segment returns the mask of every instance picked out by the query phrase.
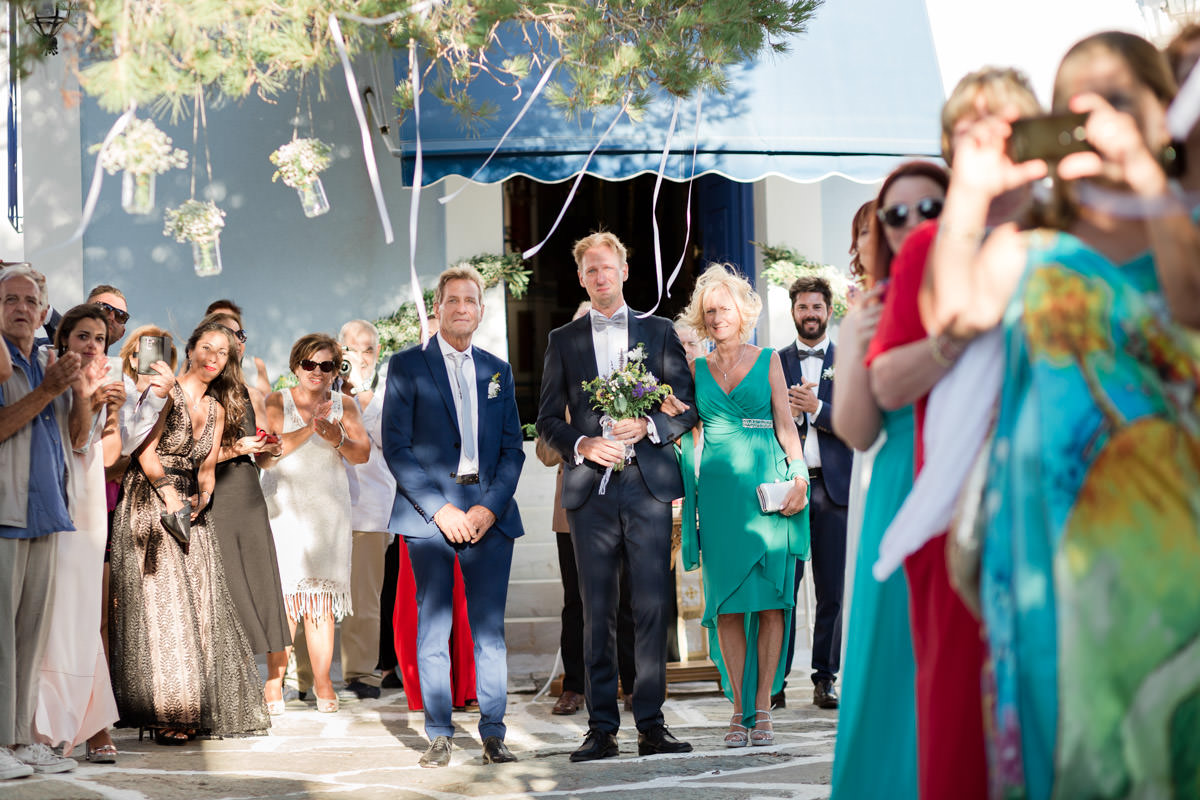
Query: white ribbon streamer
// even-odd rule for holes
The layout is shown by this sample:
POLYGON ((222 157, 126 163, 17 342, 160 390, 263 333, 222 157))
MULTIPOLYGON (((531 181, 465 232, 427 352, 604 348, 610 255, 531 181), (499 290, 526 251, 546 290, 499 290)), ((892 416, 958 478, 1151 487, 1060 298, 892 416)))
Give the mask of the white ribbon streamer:
POLYGON ((1200 71, 1198 62, 1181 85, 1179 90, 1166 112, 1166 125, 1171 138, 1180 142, 1185 141, 1200 118, 1200 71))
POLYGON ((89 226, 97 204, 103 178, 102 162, 104 154, 116 136, 120 134, 134 116, 137 104, 133 104, 116 120, 103 140, 97 155, 90 188, 83 208, 80 222, 73 234, 66 240, 40 249, 31 254, 26 255, 25 260, 32 262, 35 257, 64 247, 81 238, 89 226))
POLYGON ((691 169, 688 184, 687 200, 685 208, 685 239, 680 257, 667 281, 666 290, 667 297, 671 298, 671 288, 678 276, 686 259, 690 239, 692 191, 695 175, 697 158, 703 94, 698 92, 697 97, 696 119, 693 140, 693 148, 691 169))
POLYGON ((394 240, 393 230, 380 183, 371 136, 366 121, 360 98, 356 79, 336 15, 331 13, 329 19, 330 32, 344 68, 347 86, 360 131, 363 147, 365 164, 383 229, 386 243, 391 244, 394 240))
POLYGON ((593 157, 603 143, 614 128, 617 122, 626 111, 628 106, 628 101, 621 107, 605 132, 600 138, 590 152, 584 164, 576 178, 565 202, 549 232, 543 240, 536 245, 522 253, 522 259, 530 259, 539 252, 552 236, 563 218, 575 195, 578 187, 585 175, 593 157))
POLYGON ((413 180, 411 190, 409 224, 410 275, 413 300, 418 312, 421 337, 424 346, 428 344, 429 336, 427 314, 416 266, 416 257, 420 196, 423 177, 423 157, 420 132, 420 75, 415 41, 409 40, 409 64, 412 89, 415 136, 415 158, 413 180))
POLYGON ((652 198, 652 227, 654 246, 654 254, 658 291, 655 303, 649 310, 637 316, 640 320, 653 314, 660 304, 663 296, 663 277, 660 233, 656 210, 661 187, 670 151, 670 147, 678 117, 681 98, 676 97, 672 115, 669 125, 663 150, 661 156, 652 198))
MULTIPOLYGON (((468 180, 473 183, 476 178, 480 174, 501 148, 506 140, 525 115, 544 88, 561 58, 556 58, 551 61, 522 108, 487 158, 476 170, 468 180)), ((450 195, 439 198, 438 202, 442 204, 448 203, 457 197, 466 187, 469 183, 461 187, 450 195)))

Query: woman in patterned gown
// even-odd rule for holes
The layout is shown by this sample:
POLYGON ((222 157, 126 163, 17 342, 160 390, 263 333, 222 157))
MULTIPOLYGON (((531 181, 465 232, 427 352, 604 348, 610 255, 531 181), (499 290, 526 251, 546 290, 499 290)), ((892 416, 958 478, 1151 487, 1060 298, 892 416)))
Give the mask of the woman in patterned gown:
POLYGON ((1072 154, 1057 164, 1049 227, 1028 232, 1001 225, 978 247, 965 232, 980 231, 990 198, 1048 171, 1040 160, 1012 165, 1004 149, 1011 129, 1003 119, 982 119, 956 147, 954 174, 940 228, 931 259, 933 297, 926 309, 927 328, 966 337, 1000 326, 1005 354, 998 416, 980 515, 983 536, 980 595, 992 663, 990 679, 994 798, 1195 797, 1200 781, 1200 537, 1200 367, 1184 328, 1200 328, 1200 237, 1184 205, 1173 193, 1156 156, 1166 141, 1165 109, 1175 93, 1174 79, 1153 44, 1129 33, 1097 33, 1070 48, 1055 81, 1054 110, 1089 113, 1083 129, 1094 152, 1072 154))
POLYGON ((700 564, 706 604, 702 624, 709 629, 710 652, 721 673, 722 686, 735 709, 725 741, 726 746, 771 745, 774 740, 769 698, 782 686, 785 664, 781 652, 794 603, 793 586, 797 559, 810 556, 807 504, 808 477, 799 436, 792 419, 781 361, 773 351, 747 344, 763 304, 746 279, 719 265, 712 265, 699 277, 690 304, 680 318, 714 342, 714 351, 692 363, 696 378, 696 402, 705 437, 697 480, 690 432, 681 443, 681 467, 685 488, 683 518, 683 562, 689 571, 700 564), (762 513, 757 494, 759 483, 792 481, 780 513, 762 513))
POLYGON ((195 731, 216 735, 264 731, 269 725, 253 654, 230 597, 208 516, 218 444, 225 424, 240 425, 241 406, 236 401, 242 381, 237 363, 228 357, 236 351, 236 340, 225 326, 207 322, 196 329, 187 342, 185 371, 173 388, 159 424, 136 453, 123 480, 123 497, 115 512, 111 561, 110 620, 110 653, 114 691, 123 724, 157 729, 160 744, 183 744, 195 731), (185 547, 166 531, 159 516, 192 506, 190 538, 185 547))

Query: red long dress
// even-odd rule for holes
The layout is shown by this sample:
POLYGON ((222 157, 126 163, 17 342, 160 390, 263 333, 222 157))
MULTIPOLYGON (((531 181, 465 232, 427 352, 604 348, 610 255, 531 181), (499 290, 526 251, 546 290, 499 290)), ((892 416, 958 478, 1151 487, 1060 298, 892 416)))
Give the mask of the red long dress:
MULTIPOLYGON (((396 599, 393 614, 393 625, 395 649, 409 710, 423 710, 417 658, 417 621, 416 584, 405 541, 399 538, 399 564, 396 599)), ((469 624, 464 582, 460 566, 456 558, 453 597, 453 619, 450 643, 452 705, 457 708, 476 698, 476 679, 472 636, 469 624)))
MULTIPOLYGON (((908 581, 914 655, 917 669, 916 684, 919 795, 924 800, 958 800, 988 797, 988 776, 983 720, 982 683, 986 652, 979 621, 973 616, 950 585, 945 558, 946 533, 942 533, 906 559, 904 567, 908 581)), ((884 310, 866 359, 868 364, 877 356, 892 349, 927 338, 928 334, 919 316, 918 296, 938 227, 931 221, 913 231, 893 260, 884 310)), ((919 473, 924 463, 923 434, 928 395, 915 403, 915 474, 919 473)))

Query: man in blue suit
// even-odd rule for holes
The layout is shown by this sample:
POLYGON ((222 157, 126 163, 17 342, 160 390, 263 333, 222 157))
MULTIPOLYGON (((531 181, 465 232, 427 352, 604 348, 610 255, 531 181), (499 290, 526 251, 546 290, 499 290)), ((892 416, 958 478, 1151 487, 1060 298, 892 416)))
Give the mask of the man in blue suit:
MULTIPOLYGON (((810 479, 811 566, 817 603, 812 658, 813 704, 830 710, 838 707, 839 699, 833 685, 840 667, 843 592, 846 554, 846 527, 849 486, 853 452, 832 431, 834 380, 832 372, 835 348, 825 332, 831 315, 832 292, 827 280, 814 276, 797 279, 788 290, 798 339, 779 352, 788 386, 792 413, 800 432, 810 479)), ((787 650, 786 671, 791 670, 795 643, 795 618, 793 614, 787 650)), ((786 703, 782 689, 773 699, 773 705, 781 707, 786 703)), ((797 591, 804 573, 804 562, 800 562, 796 571, 797 591)))
POLYGON ((418 665, 429 747, 419 762, 423 768, 449 765, 452 735, 449 639, 452 623, 452 595, 455 557, 462 568, 473 639, 484 763, 503 763, 517 760, 504 744, 507 679, 504 616, 514 539, 524 534, 514 495, 524 458, 512 373, 508 363, 470 344, 483 314, 483 280, 472 267, 452 267, 441 274, 434 298, 440 331, 423 347, 417 345, 393 356, 389 365, 383 413, 383 454, 398 484, 388 530, 405 537, 417 587, 418 627, 418 665))

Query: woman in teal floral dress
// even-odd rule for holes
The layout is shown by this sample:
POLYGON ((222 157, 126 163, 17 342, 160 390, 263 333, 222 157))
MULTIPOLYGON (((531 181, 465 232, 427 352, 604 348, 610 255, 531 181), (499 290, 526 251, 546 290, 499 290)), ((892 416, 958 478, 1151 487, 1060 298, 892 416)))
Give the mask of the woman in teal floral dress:
POLYGON ((929 328, 969 336, 1000 323, 1005 339, 1004 380, 983 508, 981 598, 993 670, 992 764, 994 798, 1195 798, 1200 792, 1200 412, 1197 357, 1181 326, 1200 326, 1200 238, 1154 157, 1165 136, 1164 110, 1176 87, 1154 46, 1130 34, 1106 33, 1079 42, 1063 59, 1055 87, 1055 111, 1091 112, 1084 129, 1096 152, 1067 156, 1058 165, 1052 228, 1025 233, 999 228, 975 255, 971 239, 990 196, 1047 171, 1042 161, 1013 165, 1004 153, 1008 124, 992 118, 977 125, 970 146, 960 146, 932 263, 934 279, 929 328))

